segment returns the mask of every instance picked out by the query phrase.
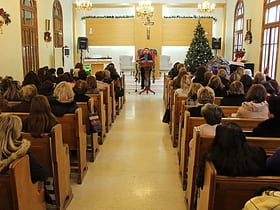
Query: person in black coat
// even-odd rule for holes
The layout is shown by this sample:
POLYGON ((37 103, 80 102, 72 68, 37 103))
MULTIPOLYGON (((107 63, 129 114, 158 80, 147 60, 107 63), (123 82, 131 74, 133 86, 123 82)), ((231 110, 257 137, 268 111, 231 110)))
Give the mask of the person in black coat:
POLYGON ((252 134, 253 136, 262 137, 280 137, 280 97, 278 96, 272 96, 269 101, 269 110, 272 115, 273 113, 273 118, 270 118, 260 123, 257 127, 253 129, 253 133, 252 134))
POLYGON ((87 91, 88 87, 87 89, 87 82, 83 80, 78 80, 73 88, 74 94, 75 92, 74 100, 77 102, 89 102, 87 101, 91 98, 89 96, 85 95, 87 91))
POLYGON ((74 99, 74 92, 73 92, 71 84, 67 82, 63 81, 64 82, 61 82, 55 87, 54 92, 54 97, 49 101, 50 103, 52 112, 55 116, 60 117, 67 113, 75 113, 75 111, 78 107, 75 100, 74 99))
POLYGON ((242 102, 246 101, 245 100, 244 88, 242 82, 238 81, 235 81, 231 83, 229 88, 228 95, 223 97, 223 98, 220 105, 223 106, 241 106, 242 102))
POLYGON ((198 102, 197 106, 189 108, 188 111, 190 112, 190 116, 193 117, 202 117, 201 113, 201 109, 203 106, 203 105, 208 103, 213 104, 215 99, 215 94, 212 88, 205 86, 207 87, 202 87, 198 90, 197 94, 197 98, 198 102))
MULTIPOLYGON (((150 55, 150 51, 149 48, 144 48, 143 51, 142 55, 140 55, 139 60, 142 61, 152 61, 153 59, 151 53, 150 55)), ((141 72, 141 89, 144 89, 145 73, 145 70, 142 66, 140 70, 141 72)))

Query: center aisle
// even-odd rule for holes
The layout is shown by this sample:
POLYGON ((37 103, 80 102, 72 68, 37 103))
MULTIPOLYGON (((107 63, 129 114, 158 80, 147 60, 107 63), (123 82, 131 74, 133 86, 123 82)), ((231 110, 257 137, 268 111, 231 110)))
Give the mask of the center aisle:
POLYGON ((172 147, 167 124, 162 123, 161 119, 164 111, 162 95, 162 90, 156 90, 156 95, 145 94, 139 95, 137 93, 127 94, 126 101, 124 106, 105 139, 104 144, 100 147, 100 151, 94 163, 89 163, 89 170, 82 185, 74 184, 72 186, 74 196, 72 201, 67 209, 72 210, 144 210, 181 210, 185 209, 184 196, 179 178, 178 171, 177 150, 172 147))

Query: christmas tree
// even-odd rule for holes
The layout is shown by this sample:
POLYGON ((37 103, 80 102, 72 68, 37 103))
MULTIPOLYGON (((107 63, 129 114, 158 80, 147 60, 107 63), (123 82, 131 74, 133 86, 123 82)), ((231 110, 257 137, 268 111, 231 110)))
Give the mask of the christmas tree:
POLYGON ((213 58, 212 52, 207 39, 205 35, 205 31, 202 26, 199 20, 197 27, 194 31, 194 37, 191 44, 189 49, 186 54, 185 65, 189 67, 191 68, 189 69, 194 69, 203 64, 207 65, 207 62, 213 58))

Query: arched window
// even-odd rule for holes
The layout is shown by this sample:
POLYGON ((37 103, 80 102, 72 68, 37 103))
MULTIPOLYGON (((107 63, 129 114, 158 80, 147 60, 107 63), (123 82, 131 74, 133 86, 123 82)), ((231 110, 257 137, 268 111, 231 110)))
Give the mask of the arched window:
POLYGON ((36 1, 32 0, 21 0, 21 18, 22 48, 23 64, 23 68, 24 76, 28 72, 32 70, 32 71, 36 71, 39 67, 39 61, 38 40, 37 15, 37 12, 36 1))
POLYGON ((242 0, 239 0, 236 5, 234 17, 234 33, 233 48, 233 52, 232 56, 234 59, 234 52, 238 50, 242 50, 243 46, 243 37, 244 19, 244 5, 242 0))
POLYGON ((63 21, 62 8, 60 3, 59 0, 54 0, 53 7, 53 33, 54 47, 63 47, 63 21))
POLYGON ((280 0, 265 0, 264 7, 263 26, 262 39, 261 58, 261 62, 260 70, 263 71, 267 68, 269 71, 268 73, 270 77, 275 78, 276 76, 277 65, 277 61, 279 46, 279 38, 280 16, 280 0))

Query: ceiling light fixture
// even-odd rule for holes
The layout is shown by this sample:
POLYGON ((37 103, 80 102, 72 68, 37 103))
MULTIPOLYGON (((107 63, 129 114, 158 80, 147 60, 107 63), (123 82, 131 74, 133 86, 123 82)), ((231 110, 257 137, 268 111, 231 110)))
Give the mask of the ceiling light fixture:
POLYGON ((93 2, 92 4, 91 0, 76 0, 75 5, 76 3, 76 9, 81 10, 92 10, 93 8, 93 2))
POLYGON ((203 3, 199 3, 198 6, 198 11, 204 13, 210 13, 214 11, 216 5, 214 3, 210 3, 208 0, 204 0, 203 3))

